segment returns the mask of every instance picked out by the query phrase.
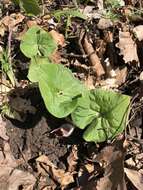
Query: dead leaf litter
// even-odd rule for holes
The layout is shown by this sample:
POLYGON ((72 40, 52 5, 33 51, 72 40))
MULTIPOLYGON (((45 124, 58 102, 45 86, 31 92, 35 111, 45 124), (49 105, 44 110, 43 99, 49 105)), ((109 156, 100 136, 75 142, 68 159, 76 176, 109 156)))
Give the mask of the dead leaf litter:
MULTIPOLYGON (((0 8, 0 111, 0 190, 58 190, 143 190, 143 77, 143 21, 143 5, 142 1, 136 0, 128 1, 122 0, 72 1, 67 0, 45 1, 40 1, 38 5, 39 15, 33 15, 27 12, 36 10, 25 6, 24 1, 14 1, 6 0, 1 2, 0 8), (70 69, 75 77, 84 83, 88 89, 101 88, 128 95, 132 98, 131 103, 131 109, 127 126, 123 133, 102 143, 85 142, 82 137, 83 131, 75 126, 72 121, 70 116, 60 119, 53 116, 47 111, 39 90, 37 82, 31 83, 27 76, 31 57, 26 57, 20 50, 20 43, 29 28, 34 26, 39 27, 48 32, 55 42, 55 50, 48 57, 44 58, 44 51, 39 48, 47 44, 39 38, 35 38, 36 42, 41 43, 37 52, 42 58, 57 65, 61 64, 70 69)), ((36 47, 32 43, 30 52, 36 47)), ((40 35, 37 31, 36 36, 40 35)), ((48 46, 51 48, 52 44, 48 46)))

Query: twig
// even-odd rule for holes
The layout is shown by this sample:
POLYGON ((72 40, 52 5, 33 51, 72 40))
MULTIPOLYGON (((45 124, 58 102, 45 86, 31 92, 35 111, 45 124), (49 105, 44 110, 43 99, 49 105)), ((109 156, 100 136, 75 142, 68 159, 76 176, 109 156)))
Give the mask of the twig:
POLYGON ((89 56, 85 54, 83 55, 81 55, 72 53, 64 53, 61 55, 66 56, 78 58, 83 58, 85 59, 89 56))
POLYGON ((11 86, 10 86, 7 84, 6 84, 0 80, 0 85, 3 85, 9 88, 11 88, 11 86))
POLYGON ((42 15, 46 14, 45 13, 45 9, 44 0, 41 0, 42 4, 42 15))
POLYGON ((143 139, 139 139, 130 135, 126 135, 126 136, 129 140, 130 138, 134 141, 142 145, 143 143, 143 139))
POLYGON ((87 37, 86 35, 83 41, 83 47, 85 51, 89 56, 89 60, 91 65, 95 71, 97 76, 97 78, 98 78, 105 74, 105 72, 100 60, 95 51, 91 43, 88 41, 87 37))
POLYGON ((7 50, 8 59, 9 67, 13 76, 14 83, 13 81, 12 83, 14 87, 16 85, 16 81, 13 71, 12 67, 12 63, 11 50, 11 46, 12 36, 13 28, 9 28, 8 42, 8 52, 7 50))

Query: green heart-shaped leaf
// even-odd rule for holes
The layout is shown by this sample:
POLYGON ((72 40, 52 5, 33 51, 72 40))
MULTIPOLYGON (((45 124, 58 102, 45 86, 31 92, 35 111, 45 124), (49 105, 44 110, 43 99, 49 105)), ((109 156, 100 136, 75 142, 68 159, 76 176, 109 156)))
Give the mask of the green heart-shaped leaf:
POLYGON ((63 66, 64 65, 54 64, 50 64, 44 65, 44 63, 41 67, 40 72, 41 72, 39 82, 39 86, 41 94, 44 100, 46 106, 49 112, 55 116, 59 118, 65 117, 66 116, 70 114, 75 108, 77 104, 78 96, 79 98, 85 89, 84 85, 72 75, 71 71, 63 66))
POLYGON ((30 58, 31 58, 38 55, 40 56, 47 57, 53 53, 56 50, 57 46, 56 42, 54 40, 50 34, 44 30, 37 26, 33 26, 25 33, 22 39, 20 46, 20 48, 24 55, 30 58))
MULTIPOLYGON (((91 91, 87 91, 82 97, 78 99, 78 105, 76 109, 72 114, 72 119, 75 124, 80 128, 83 129, 94 120, 95 116, 96 118, 98 117, 100 108, 99 105, 95 105, 97 106, 96 110, 94 110, 91 108, 90 107, 90 103, 91 103, 89 94, 90 92, 91 91)), ((96 104, 96 102, 93 103, 96 104)))
POLYGON ((86 90, 83 84, 73 76, 71 71, 63 66, 64 65, 50 63, 48 59, 44 58, 39 58, 36 57, 32 58, 31 63, 29 69, 28 77, 30 81, 34 82, 38 82, 39 84, 40 91, 45 104, 49 112, 55 116, 60 118, 69 115, 75 108, 77 104, 78 97, 80 97, 82 93, 86 90))
POLYGON ((12 2, 16 4, 17 5, 18 5, 23 9, 24 9, 27 14, 33 15, 37 15, 41 13, 41 10, 38 3, 38 0, 12 0, 12 2))
POLYGON ((37 15, 41 13, 41 10, 38 4, 38 0, 29 0, 31 1, 27 0, 19 0, 20 6, 24 9, 27 14, 37 15))
POLYGON ((87 141, 102 142, 108 139, 111 139, 124 130, 124 129, 126 125, 126 121, 128 114, 130 101, 130 97, 128 96, 113 92, 114 91, 108 91, 101 89, 94 89, 96 90, 92 90, 87 94, 79 99, 77 108, 75 110, 72 114, 72 118, 74 122, 78 127, 83 129, 84 128, 88 125, 83 137, 87 141))
POLYGON ((28 75, 28 79, 32 82, 39 82, 40 78, 40 75, 44 73, 43 72, 41 69, 42 66, 46 64, 46 65, 49 64, 50 64, 50 62, 48 58, 43 58, 36 56, 37 57, 33 57, 31 60, 31 63, 29 67, 28 75))

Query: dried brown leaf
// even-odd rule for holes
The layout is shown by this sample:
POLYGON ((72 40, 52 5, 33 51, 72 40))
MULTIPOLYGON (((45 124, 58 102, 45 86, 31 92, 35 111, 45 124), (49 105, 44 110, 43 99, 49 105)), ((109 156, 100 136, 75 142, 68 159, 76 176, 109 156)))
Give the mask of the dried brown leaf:
POLYGON ((59 64, 60 63, 62 59, 61 55, 59 51, 55 51, 50 57, 50 59, 51 59, 53 63, 59 64))
POLYGON ((142 41, 143 39, 143 25, 139 25, 139 26, 134 27, 133 31, 135 34, 136 38, 140 41, 142 41))
POLYGON ((37 26, 37 22, 34 20, 28 20, 26 24, 27 24, 28 28, 35 26, 37 26))
MULTIPOLYGON (((88 184, 80 188, 79 190, 97 190, 96 185, 98 184, 94 181, 92 180, 88 182, 88 184)), ((105 188, 104 190, 106 190, 105 188)))
POLYGON ((93 164, 89 164, 89 163, 85 165, 85 167, 87 170, 89 174, 93 172, 94 172, 94 165, 93 164))
POLYGON ((109 28, 109 27, 113 26, 113 24, 111 20, 110 19, 102 18, 101 18, 98 23, 97 26, 99 29, 103 30, 109 28))
POLYGON ((104 8, 104 1, 102 0, 98 0, 97 2, 97 6, 99 10, 103 10, 104 8))
POLYGON ((141 82, 142 84, 143 82, 143 72, 141 72, 139 78, 141 82))
POLYGON ((98 19, 101 18, 101 12, 96 10, 95 11, 95 6, 90 5, 86 5, 84 9, 85 10, 81 9, 80 8, 81 12, 83 12, 84 15, 90 20, 94 19, 98 19))
POLYGON ((3 190, 8 190, 8 179, 13 169, 12 167, 5 166, 1 166, 0 169, 0 189, 3 190))
POLYGON ((3 37, 5 33, 6 29, 7 31, 6 27, 7 26, 4 26, 3 22, 2 24, 0 20, 0 22, 0 36, 2 36, 3 37))
POLYGON ((3 3, 6 4, 11 4, 12 3, 11 0, 3 0, 3 3))
POLYGON ((69 172, 65 172, 63 169, 59 169, 49 160, 47 156, 43 155, 38 158, 36 160, 38 164, 38 169, 40 173, 42 172, 45 176, 46 174, 46 172, 51 175, 53 179, 57 181, 59 184, 60 182, 61 187, 63 188, 73 182, 74 182, 73 174, 69 172), (42 165, 42 169, 41 167, 42 165))
POLYGON ((127 73, 128 75, 127 67, 124 67, 120 69, 121 68, 113 69, 115 68, 111 66, 110 62, 108 62, 108 60, 104 63, 106 63, 105 68, 106 66, 106 71, 107 79, 105 80, 100 80, 99 82, 100 86, 101 86, 105 89, 119 88, 117 87, 121 85, 126 81, 127 73))
POLYGON ((23 190, 32 190, 36 180, 32 175, 27 172, 24 172, 20 170, 15 169, 21 162, 18 161, 20 160, 15 160, 15 159, 12 154, 8 142, 4 142, 4 149, 0 151, 0 189, 3 190, 18 190, 19 186, 21 185, 23 186, 23 190))
POLYGON ((128 62, 137 61, 135 62, 139 63, 139 61, 137 53, 137 46, 135 42, 134 42, 130 33, 131 32, 121 32, 120 30, 119 35, 119 43, 115 45, 120 49, 120 55, 123 55, 123 60, 124 58, 125 63, 130 63, 128 62))
POLYGON ((89 89, 95 89, 93 76, 90 75, 89 74, 84 82, 85 86, 89 89))
POLYGON ((6 122, 4 122, 1 115, 0 116, 0 137, 5 140, 7 141, 9 138, 6 133, 6 122))
POLYGON ((77 147, 75 144, 72 148, 72 150, 70 154, 67 159, 68 165, 69 165, 68 170, 70 172, 74 172, 76 167, 78 158, 77 151, 77 147))
POLYGON ((124 168, 124 170, 128 178, 131 182, 138 190, 142 190, 143 188, 143 174, 138 171, 132 169, 124 168))
POLYGON ((64 187, 68 185, 73 182, 74 182, 73 175, 69 172, 65 172, 64 170, 58 169, 53 168, 53 174, 55 178, 58 182, 59 183, 60 183, 62 187, 64 187))
POLYGON ((114 189, 114 190, 118 188, 118 190, 126 190, 126 187, 124 179, 124 156, 123 141, 124 140, 120 139, 116 141, 115 141, 113 145, 111 146, 105 147, 97 157, 96 159, 101 163, 103 164, 105 168, 105 172, 104 177, 97 181, 97 190, 110 190, 114 189))
POLYGON ((103 87, 102 88, 107 90, 111 89, 118 88, 118 85, 116 83, 116 78, 108 78, 105 80, 101 80, 97 83, 96 84, 98 87, 99 85, 103 87))
POLYGON ((5 16, 1 21, 1 23, 5 25, 7 27, 8 27, 9 30, 13 29, 16 25, 20 23, 24 20, 25 16, 20 13, 16 13, 18 14, 14 13, 9 16, 5 16))
POLYGON ((10 151, 10 146, 8 142, 4 142, 4 150, 0 151, 2 156, 3 155, 5 156, 2 157, 1 155, 0 164, 0 168, 4 166, 14 168, 18 165, 17 162, 13 156, 11 150, 10 151))
POLYGON ((36 179, 33 175, 28 172, 20 171, 22 170, 15 169, 11 174, 8 180, 8 190, 18 190, 21 185, 23 188, 23 190, 33 190, 34 185, 36 181, 36 179))
POLYGON ((135 167, 136 165, 136 164, 133 158, 132 157, 126 160, 125 161, 126 165, 131 167, 135 167))
MULTIPOLYGON (((90 178, 92 177, 88 175, 88 176, 84 174, 86 177, 82 183, 83 184, 79 183, 81 185, 80 188, 82 190, 123 190, 127 190, 124 178, 124 153, 125 151, 123 147, 123 136, 119 136, 115 142, 114 140, 114 143, 106 147, 96 156, 95 161, 99 163, 102 168, 104 168, 104 177, 100 178, 99 180, 95 180, 95 178, 90 178)), ((96 169, 91 168, 91 172, 92 172, 96 169)), ((83 174, 81 177, 83 178, 83 174)), ((79 180, 80 182, 80 177, 79 180)))
POLYGON ((47 175, 48 176, 42 176, 42 174, 38 180, 38 186, 40 190, 55 190, 57 186, 51 178, 47 175), (48 180, 48 184, 47 182, 48 180))
POLYGON ((122 84, 126 81, 127 73, 128 75, 127 67, 124 67, 124 68, 116 70, 116 84, 120 86, 122 84))
POLYGON ((49 32, 51 34, 54 40, 55 40, 57 44, 63 47, 65 46, 65 42, 64 35, 57 32, 58 31, 52 30, 49 32))
MULTIPOLYGON (((58 31, 52 30, 48 33, 50 33, 57 44, 57 45, 61 45, 59 46, 64 47, 65 46, 65 42, 64 35, 57 32, 58 31)), ((52 61, 52 62, 56 63, 60 63, 62 59, 61 56, 60 52, 56 50, 50 57, 50 58, 52 61)))

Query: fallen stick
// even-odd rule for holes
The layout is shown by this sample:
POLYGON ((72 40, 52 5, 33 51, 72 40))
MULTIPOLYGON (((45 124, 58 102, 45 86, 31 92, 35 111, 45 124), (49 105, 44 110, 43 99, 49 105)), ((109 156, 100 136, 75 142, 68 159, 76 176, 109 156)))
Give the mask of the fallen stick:
POLYGON ((103 75, 106 73, 105 72, 100 60, 95 51, 91 43, 88 41, 87 36, 85 36, 83 42, 83 46, 85 53, 89 56, 89 60, 92 67, 96 73, 98 79, 99 78, 103 75))

